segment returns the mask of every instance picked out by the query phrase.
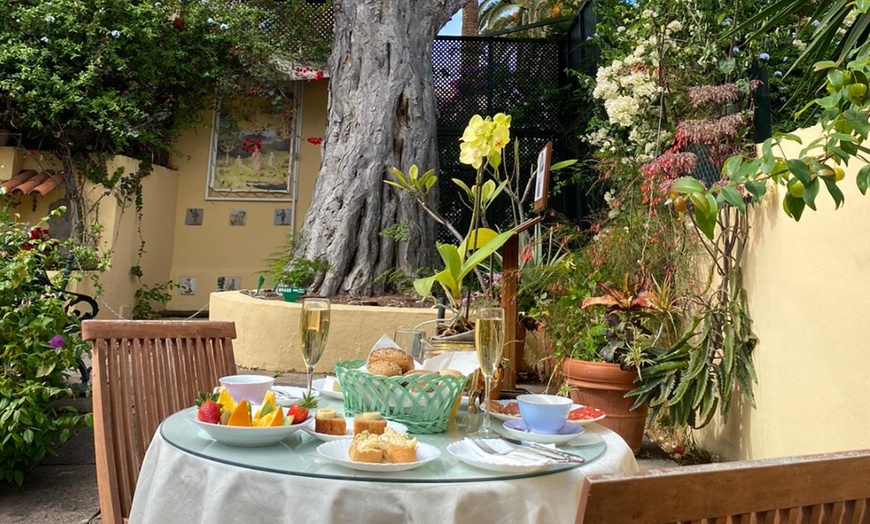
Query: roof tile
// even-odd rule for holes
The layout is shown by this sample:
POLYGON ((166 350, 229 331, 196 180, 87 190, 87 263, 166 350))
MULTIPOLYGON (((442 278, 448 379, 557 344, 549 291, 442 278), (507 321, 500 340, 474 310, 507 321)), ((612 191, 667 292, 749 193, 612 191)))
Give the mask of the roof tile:
POLYGON ((48 171, 40 173, 34 170, 23 170, 9 180, 0 184, 0 188, 5 188, 8 193, 21 193, 33 195, 37 194, 44 196, 58 186, 65 178, 64 173, 55 173, 52 171, 48 171))

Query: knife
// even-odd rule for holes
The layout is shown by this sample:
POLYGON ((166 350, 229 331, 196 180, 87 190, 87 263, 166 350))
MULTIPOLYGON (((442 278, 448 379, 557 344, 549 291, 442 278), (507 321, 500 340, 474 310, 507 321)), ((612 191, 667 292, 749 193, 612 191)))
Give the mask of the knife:
POLYGON ((548 453, 553 457, 558 457, 558 459, 574 463, 584 464, 586 462, 585 458, 579 455, 552 448, 533 442, 527 442, 503 436, 500 436, 501 439, 518 447, 529 448, 541 452, 548 453))

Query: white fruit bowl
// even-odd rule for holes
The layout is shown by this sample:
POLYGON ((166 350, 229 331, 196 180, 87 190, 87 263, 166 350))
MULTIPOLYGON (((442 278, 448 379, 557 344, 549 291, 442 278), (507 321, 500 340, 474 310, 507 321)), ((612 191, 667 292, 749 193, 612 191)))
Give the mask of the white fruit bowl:
MULTIPOLYGON (((193 408, 188 414, 188 419, 215 441, 229 446, 250 447, 266 446, 275 444, 285 439, 306 425, 313 423, 313 417, 309 417, 306 421, 295 425, 270 427, 250 427, 230 426, 208 423, 197 420, 197 409, 193 408)), ((289 411, 285 408, 285 415, 289 411)))

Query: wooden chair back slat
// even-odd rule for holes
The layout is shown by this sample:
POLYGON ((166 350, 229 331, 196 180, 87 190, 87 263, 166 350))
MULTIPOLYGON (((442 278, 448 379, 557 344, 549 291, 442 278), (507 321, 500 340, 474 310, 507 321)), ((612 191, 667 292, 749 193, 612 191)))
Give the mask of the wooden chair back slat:
POLYGON ((82 338, 93 343, 93 390, 95 450, 102 521, 107 524, 122 523, 129 514, 137 480, 145 453, 160 422, 172 413, 193 405, 198 391, 211 391, 218 383, 220 377, 236 373, 232 342, 236 335, 233 322, 191 321, 127 321, 87 320, 82 323, 82 338))
POLYGON ((577 519, 578 524, 619 523, 657 524, 691 522, 715 523, 814 524, 870 524, 870 450, 853 451, 754 461, 745 461, 647 471, 641 473, 592 475, 585 479, 581 494, 581 504, 577 519))

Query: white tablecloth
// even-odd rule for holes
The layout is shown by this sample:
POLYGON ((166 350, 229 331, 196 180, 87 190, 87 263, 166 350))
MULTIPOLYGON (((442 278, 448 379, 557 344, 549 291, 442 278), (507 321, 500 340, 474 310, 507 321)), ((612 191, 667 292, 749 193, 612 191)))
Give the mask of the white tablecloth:
MULTIPOLYGON (((131 523, 167 524, 274 523, 364 523, 381 524, 404 523, 463 523, 482 524, 537 523, 546 524, 573 523, 579 506, 579 496, 583 478, 588 474, 637 470, 637 464, 631 451, 618 435, 597 425, 586 428, 600 434, 608 446, 605 455, 588 465, 552 474, 521 479, 437 484, 358 481, 305 477, 267 472, 221 463, 184 452, 166 441, 158 431, 149 447, 140 474, 130 518, 131 523)), ((441 460, 456 460, 443 454, 441 460)))

